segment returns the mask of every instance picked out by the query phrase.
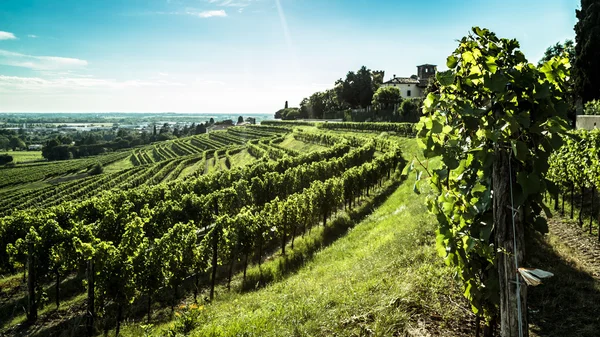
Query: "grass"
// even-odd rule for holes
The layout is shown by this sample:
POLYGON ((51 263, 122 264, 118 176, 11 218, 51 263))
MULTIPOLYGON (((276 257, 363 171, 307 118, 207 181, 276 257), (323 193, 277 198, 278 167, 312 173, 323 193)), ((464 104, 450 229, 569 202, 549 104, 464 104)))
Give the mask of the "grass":
POLYGON ((316 151, 320 151, 326 149, 326 147, 321 145, 299 141, 293 138, 293 134, 288 134, 284 140, 279 145, 283 147, 298 151, 304 153, 316 151))
POLYGON ((226 163, 226 158, 227 157, 223 156, 219 158, 219 162, 218 166, 220 167, 220 170, 226 170, 228 169, 226 163))
POLYGON ((107 173, 112 173, 117 172, 128 169, 134 167, 133 162, 132 164, 131 159, 129 156, 125 158, 110 164, 104 167, 104 172, 107 173))
POLYGON ((242 167, 250 164, 256 160, 253 156, 249 154, 247 150, 243 150, 231 156, 232 164, 232 168, 237 167, 242 167))
POLYGON ((528 297, 530 336, 541 336, 588 337, 597 336, 600 329, 600 318, 597 313, 597 307, 600 302, 600 279, 591 275, 582 259, 582 253, 571 248, 556 235, 551 233, 545 236, 536 235, 527 248, 529 266, 553 272, 555 276, 544 281, 543 285, 528 289, 528 297))
POLYGON ((0 189, 1 193, 6 193, 17 190, 24 192, 43 188, 50 186, 51 184, 45 181, 36 181, 38 182, 34 182, 22 185, 7 186, 7 187, 0 189))
POLYGON ((181 178, 186 177, 199 170, 203 173, 206 165, 205 161, 201 159, 197 159, 199 160, 194 163, 184 168, 178 177, 179 178, 181 178))
POLYGON ((42 156, 42 152, 40 151, 11 151, 7 152, 0 152, 0 154, 5 154, 9 155, 13 157, 13 162, 15 163, 32 162, 30 161, 45 160, 42 156))
POLYGON ((206 163, 206 170, 205 174, 207 174, 219 171, 220 170, 219 163, 214 161, 216 160, 212 154, 207 160, 206 163))
MULTIPOLYGON (((410 334, 425 335, 424 330, 447 336, 462 335, 460 326, 467 315, 466 303, 452 277, 452 272, 436 254, 434 234, 435 219, 428 213, 424 204, 424 196, 416 196, 412 191, 412 182, 408 181, 402 184, 381 206, 344 236, 316 253, 290 274, 282 272, 287 262, 311 246, 311 241, 323 236, 324 229, 320 226, 303 239, 298 239, 294 250, 288 249, 287 257, 278 256, 263 264, 260 270, 256 266, 248 270, 248 279, 255 279, 257 275, 273 275, 273 281, 255 291, 248 292, 238 291, 227 292, 220 287, 215 301, 194 311, 197 317, 189 320, 186 312, 175 321, 157 325, 151 333, 155 336, 166 335, 168 329, 181 325, 183 321, 188 322, 189 336, 348 336, 371 335, 389 336, 410 334)), ((143 327, 134 324, 125 328, 123 336, 140 336, 145 334, 143 327)))

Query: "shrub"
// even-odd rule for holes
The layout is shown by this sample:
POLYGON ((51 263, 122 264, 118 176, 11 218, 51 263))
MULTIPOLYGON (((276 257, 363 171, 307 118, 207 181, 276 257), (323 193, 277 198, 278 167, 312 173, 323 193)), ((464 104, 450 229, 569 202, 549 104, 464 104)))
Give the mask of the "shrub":
POLYGON ((13 157, 7 154, 0 154, 0 165, 1 165, 7 164, 13 161, 13 157))
POLYGON ((91 167, 88 172, 89 175, 97 175, 103 173, 103 168, 101 164, 99 163, 97 163, 91 167))
POLYGON ((600 100, 593 100, 586 103, 584 109, 584 114, 587 115, 600 115, 600 100))

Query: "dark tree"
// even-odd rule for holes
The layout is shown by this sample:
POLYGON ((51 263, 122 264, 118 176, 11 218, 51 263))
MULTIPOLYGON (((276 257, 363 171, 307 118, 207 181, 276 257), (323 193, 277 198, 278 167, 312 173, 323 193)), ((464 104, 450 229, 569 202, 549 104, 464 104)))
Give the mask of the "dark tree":
POLYGON ((197 125, 195 129, 195 134, 201 134, 206 133, 206 128, 204 124, 202 123, 201 123, 197 125))
POLYGON ((575 56, 575 60, 573 70, 573 74, 575 81, 575 91, 578 96, 582 98, 583 103, 600 98, 600 61, 600 27, 600 0, 581 0, 581 10, 576 10, 576 16, 579 20, 575 26, 576 37, 575 56))
POLYGON ((402 101, 402 102, 398 109, 398 112, 401 122, 411 122, 415 123, 419 121, 421 115, 420 110, 419 104, 421 100, 417 98, 415 99, 410 99, 402 101))
POLYGON ((285 101, 285 104, 284 109, 287 109, 288 107, 288 101, 285 101))
POLYGON ((9 163, 13 161, 13 157, 7 154, 0 154, 0 165, 3 165, 9 163))
POLYGON ((8 149, 9 147, 9 139, 7 137, 0 135, 0 149, 8 149))
POLYGON ((540 66, 554 57, 562 56, 563 53, 566 52, 570 61, 573 65, 575 58, 575 49, 574 42, 569 39, 562 43, 558 42, 554 45, 547 48, 542 59, 538 62, 538 66, 540 66))
POLYGON ((244 120, 242 116, 239 116, 238 119, 237 123, 240 124, 244 122, 244 120))
POLYGON ((209 121, 209 125, 210 123, 211 125, 215 123, 215 122, 214 118, 211 117, 209 121))
POLYGON ((335 91, 340 100, 347 104, 352 108, 356 108, 360 107, 365 108, 370 105, 375 91, 378 87, 379 81, 378 77, 374 80, 372 72, 364 66, 363 66, 355 73, 351 71, 346 75, 346 80, 339 79, 336 83, 335 91))
POLYGON ((10 138, 9 143, 10 148, 12 148, 14 152, 17 148, 21 148, 21 149, 25 148, 26 145, 25 144, 19 137, 14 136, 10 138))

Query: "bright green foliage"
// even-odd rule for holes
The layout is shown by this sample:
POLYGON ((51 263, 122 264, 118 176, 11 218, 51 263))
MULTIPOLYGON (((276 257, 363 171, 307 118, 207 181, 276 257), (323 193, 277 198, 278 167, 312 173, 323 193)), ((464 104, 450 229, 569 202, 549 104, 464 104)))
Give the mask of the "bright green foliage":
POLYGON ((593 185, 600 186, 600 162, 599 158, 600 140, 600 130, 577 130, 571 132, 571 137, 566 137, 565 142, 558 150, 553 153, 550 159, 549 178, 557 185, 567 188, 572 186, 575 188, 587 188, 593 185))
POLYGON ((394 106, 402 101, 402 96, 401 98, 400 90, 396 87, 388 86, 378 88, 376 92, 374 93, 372 101, 372 105, 377 109, 387 109, 394 106))
POLYGON ((415 123, 390 123, 382 122, 378 123, 360 122, 344 122, 342 123, 322 123, 318 125, 318 127, 328 129, 338 129, 358 131, 371 131, 382 132, 387 131, 396 132, 402 135, 413 135, 415 131, 414 126, 415 128, 415 123))
MULTIPOLYGON (((540 193, 551 187, 546 177, 549 155, 562 144, 562 134, 567 126, 565 120, 567 105, 562 97, 569 72, 569 64, 567 58, 553 58, 539 67, 527 62, 516 40, 501 39, 488 30, 475 27, 472 34, 460 40, 458 48, 447 59, 448 71, 437 73, 440 89, 438 94, 429 94, 424 102, 424 114, 417 126, 419 141, 426 158, 441 156, 443 164, 438 168, 426 168, 418 174, 417 180, 425 173, 436 194, 428 200, 429 208, 438 218, 437 242, 438 250, 448 264, 455 267, 474 312, 489 318, 495 314, 499 297, 498 278, 495 266, 497 248, 494 243, 492 208, 492 176, 495 153, 499 151, 510 151, 513 176, 514 207, 525 209, 525 225, 541 230, 545 229, 545 220, 540 215, 543 205, 540 193)), ((414 189, 418 191, 418 181, 414 189)))
POLYGON ((584 109, 584 114, 587 115, 600 115, 600 100, 591 100, 586 103, 584 109))

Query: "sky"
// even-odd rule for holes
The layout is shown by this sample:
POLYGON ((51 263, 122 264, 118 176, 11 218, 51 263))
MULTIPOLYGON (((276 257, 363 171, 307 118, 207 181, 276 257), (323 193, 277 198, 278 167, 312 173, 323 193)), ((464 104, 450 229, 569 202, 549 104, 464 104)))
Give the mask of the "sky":
POLYGON ((566 39, 574 39, 575 11, 579 6, 578 0, 422 0, 418 1, 390 0, 62 0, 0 0, 0 112, 177 112, 234 113, 271 113, 283 107, 286 100, 292 107, 313 93, 333 87, 336 80, 364 65, 373 70, 385 70, 385 79, 415 74, 417 65, 428 63, 444 70, 446 57, 457 47, 457 40, 468 34, 473 25, 495 31, 499 37, 516 38, 529 61, 536 64, 548 46, 566 39))

